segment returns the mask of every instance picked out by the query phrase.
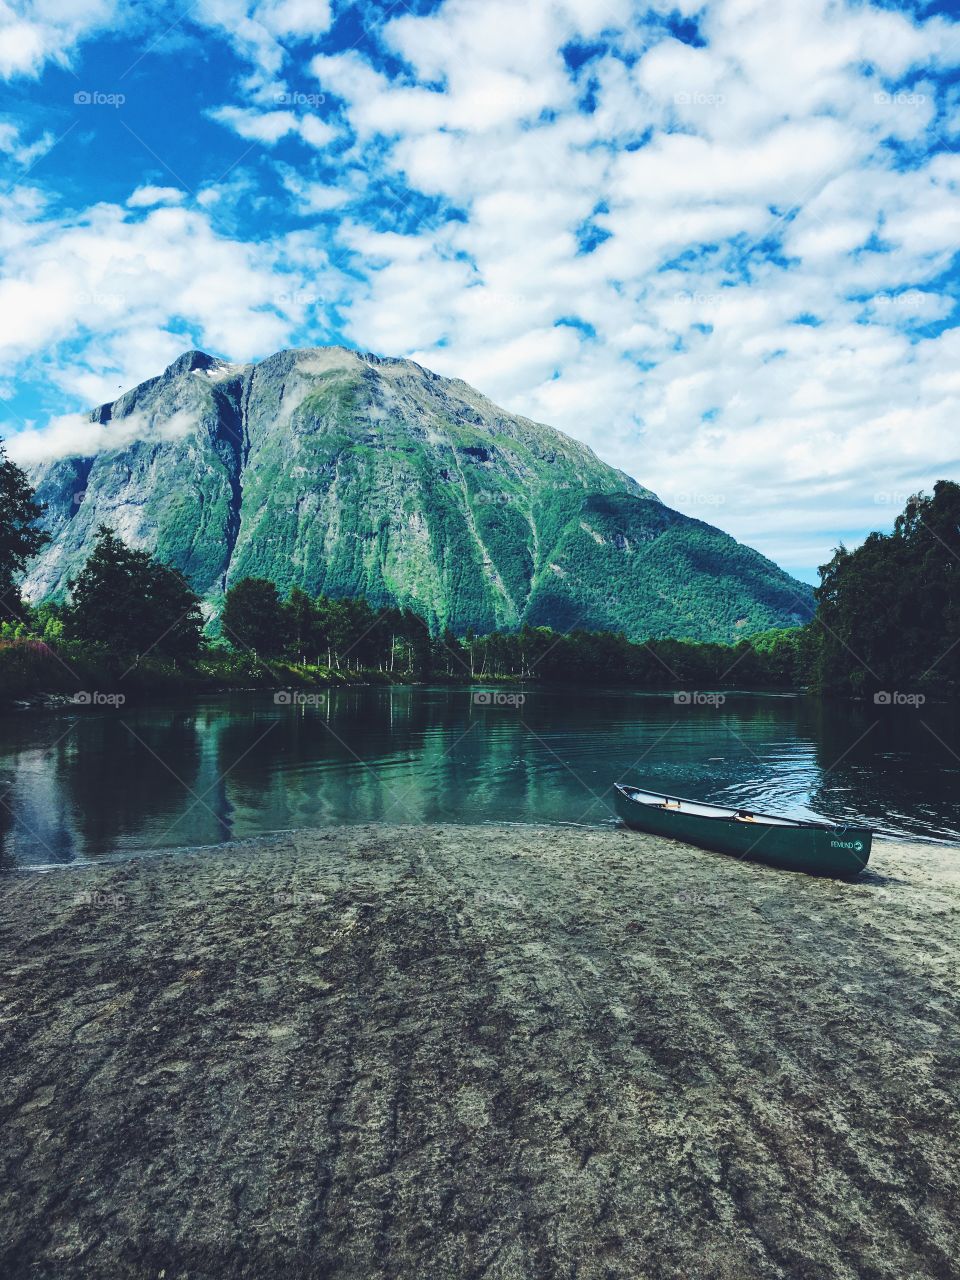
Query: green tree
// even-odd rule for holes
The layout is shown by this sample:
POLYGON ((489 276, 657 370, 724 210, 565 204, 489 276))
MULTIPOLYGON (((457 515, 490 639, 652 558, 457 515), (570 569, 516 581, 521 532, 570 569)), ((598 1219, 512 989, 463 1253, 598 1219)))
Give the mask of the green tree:
POLYGON ((823 690, 851 694, 898 690, 953 691, 960 682, 960 485, 942 480, 935 485, 932 497, 921 493, 909 499, 891 534, 871 533, 853 553, 840 546, 829 563, 820 568, 821 584, 815 591, 818 606, 814 626, 818 633, 817 682, 823 690))
POLYGON ((445 676, 463 679, 470 675, 469 655, 464 645, 448 626, 446 627, 437 643, 433 667, 443 672, 445 676))
POLYGON ((348 661, 358 668, 373 668, 382 657, 382 639, 380 626, 381 618, 365 598, 357 598, 346 602, 350 626, 348 661))
POLYGON ((0 619, 20 619, 23 615, 23 604, 17 580, 24 570, 28 560, 50 541, 50 534, 37 527, 36 522, 43 513, 44 508, 34 501, 34 493, 23 470, 7 458, 3 445, 0 441, 0 619))
POLYGON ((349 648, 353 631, 347 601, 342 600, 326 599, 323 622, 332 652, 333 663, 338 669, 341 664, 340 655, 349 648))
POLYGON ((404 609, 402 615, 404 638, 409 649, 409 671, 418 679, 428 679, 432 669, 432 643, 428 625, 422 616, 411 610, 404 609))
POLYGON ((63 604, 49 601, 45 601, 33 609, 31 613, 31 626, 34 633, 49 644, 55 644, 62 639, 64 632, 64 626, 65 608, 63 604))
POLYGON ((316 635, 318 619, 317 610, 314 600, 299 587, 293 587, 283 607, 286 621, 285 627, 287 647, 290 656, 304 664, 310 656, 317 657, 316 635))
POLYGON ((179 660, 197 655, 202 639, 203 619, 199 599, 180 572, 154 559, 148 552, 130 549, 110 528, 101 525, 93 552, 77 578, 69 584, 70 602, 62 617, 65 638, 83 642, 119 656, 154 654, 179 660))
POLYGON ((221 629, 228 642, 237 650, 251 650, 260 657, 278 657, 287 645, 289 619, 275 584, 263 578, 247 577, 240 580, 227 591, 221 619, 221 629))

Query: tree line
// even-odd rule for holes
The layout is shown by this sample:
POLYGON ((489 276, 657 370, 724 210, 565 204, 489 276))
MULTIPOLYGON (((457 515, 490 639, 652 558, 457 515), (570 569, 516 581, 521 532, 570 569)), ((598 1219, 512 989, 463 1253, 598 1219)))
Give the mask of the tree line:
POLYGON ((385 678, 543 680, 699 688, 711 686, 804 688, 860 697, 882 689, 953 695, 960 687, 960 485, 939 481, 931 494, 911 497, 890 534, 873 533, 853 552, 841 546, 820 570, 816 615, 805 627, 774 629, 730 645, 663 639, 632 643, 623 633, 575 631, 560 634, 544 626, 483 635, 432 634, 425 620, 412 609, 378 608, 365 599, 312 596, 296 586, 284 600, 273 582, 252 576, 236 582, 226 593, 219 618, 210 616, 182 573, 145 552, 129 548, 109 527, 101 526, 90 558, 69 586, 67 601, 30 606, 22 600, 18 583, 31 557, 50 539, 36 524, 42 514, 24 473, 7 459, 0 443, 0 655, 19 644, 21 658, 41 645, 124 665, 165 664, 174 668, 234 659, 249 672, 279 664, 285 672, 381 673, 385 678))
POLYGON ((424 618, 411 609, 376 608, 365 599, 312 596, 295 586, 284 600, 273 582, 256 576, 243 578, 227 590, 219 620, 206 619, 201 601, 181 573, 141 550, 130 549, 111 529, 102 526, 88 561, 70 586, 66 604, 45 603, 31 611, 20 601, 19 633, 104 661, 134 667, 147 660, 186 664, 228 652, 262 666, 359 673, 374 671, 395 677, 459 679, 608 681, 664 687, 716 683, 795 685, 803 674, 803 648, 795 631, 771 632, 735 646, 668 640, 632 643, 621 633, 576 631, 565 633, 524 625, 517 631, 458 637, 451 630, 432 636, 424 618), (205 634, 212 620, 214 635, 205 634))
POLYGON ((249 660, 248 667, 268 667, 273 663, 347 671, 377 670, 396 675, 426 675, 430 670, 433 645, 426 621, 412 610, 375 610, 366 600, 313 597, 296 587, 284 601, 273 583, 253 576, 240 580, 227 591, 219 621, 205 616, 203 603, 182 574, 146 552, 129 548, 110 528, 101 525, 90 557, 68 588, 68 601, 29 608, 15 592, 10 596, 2 633, 9 639, 38 639, 108 663, 139 665, 146 660, 184 665, 230 653, 249 660))
POLYGON ((809 674, 810 682, 823 692, 868 697, 879 691, 954 696, 960 689, 960 484, 940 480, 931 494, 910 497, 889 534, 873 532, 852 552, 841 546, 820 570, 815 624, 817 641, 809 674))

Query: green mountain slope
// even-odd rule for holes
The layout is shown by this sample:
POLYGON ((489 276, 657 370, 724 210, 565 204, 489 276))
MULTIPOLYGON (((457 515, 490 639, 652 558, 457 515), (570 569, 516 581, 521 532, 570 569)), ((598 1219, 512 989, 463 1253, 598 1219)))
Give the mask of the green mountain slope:
POLYGON ((180 568, 215 609, 226 587, 246 574, 272 578, 284 592, 296 584, 313 593, 366 596, 374 603, 397 603, 420 610, 434 626, 482 632, 527 622, 556 626, 623 629, 632 637, 667 636, 728 640, 759 629, 802 621, 811 611, 811 590, 722 532, 667 508, 650 492, 559 431, 505 412, 464 383, 439 377, 406 360, 383 360, 337 347, 282 352, 256 365, 230 365, 199 352, 188 352, 161 374, 93 413, 117 444, 91 458, 63 458, 36 468, 33 476, 53 540, 32 567, 25 589, 33 599, 61 597, 88 553, 101 522, 180 568))

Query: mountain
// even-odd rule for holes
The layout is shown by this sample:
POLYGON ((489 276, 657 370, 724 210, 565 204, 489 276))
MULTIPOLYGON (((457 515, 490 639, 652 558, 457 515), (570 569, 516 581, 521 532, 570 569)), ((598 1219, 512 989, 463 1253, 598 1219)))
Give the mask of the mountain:
POLYGON ((89 554, 99 525, 110 525, 131 545, 148 549, 181 569, 214 609, 228 585, 249 574, 271 578, 285 594, 296 583, 312 593, 367 596, 374 604, 397 602, 422 612, 435 627, 480 633, 521 624, 625 630, 631 637, 669 636, 726 641, 773 626, 802 622, 811 612, 811 591, 768 560, 715 528, 671 510, 629 476, 601 462, 591 450, 554 429, 505 412, 465 383, 440 377, 413 363, 333 347, 283 351, 257 364, 233 365, 197 351, 185 353, 164 372, 90 414, 113 445, 89 457, 66 457, 36 467, 31 473, 53 540, 32 565, 24 590, 31 599, 60 598, 89 554))

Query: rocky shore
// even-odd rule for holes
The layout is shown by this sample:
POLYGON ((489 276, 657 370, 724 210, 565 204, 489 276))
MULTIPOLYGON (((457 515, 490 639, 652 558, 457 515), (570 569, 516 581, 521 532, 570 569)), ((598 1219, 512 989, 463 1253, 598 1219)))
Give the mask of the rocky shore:
POLYGON ((619 830, 508 826, 358 827, 298 833, 213 849, 158 854, 46 874, 11 872, 0 878, 2 1142, 0 1149, 0 1274, 12 1280, 293 1278, 555 1280, 893 1280, 960 1276, 960 1013, 956 998, 960 934, 960 854, 931 846, 877 845, 869 873, 854 885, 777 872, 619 830))

